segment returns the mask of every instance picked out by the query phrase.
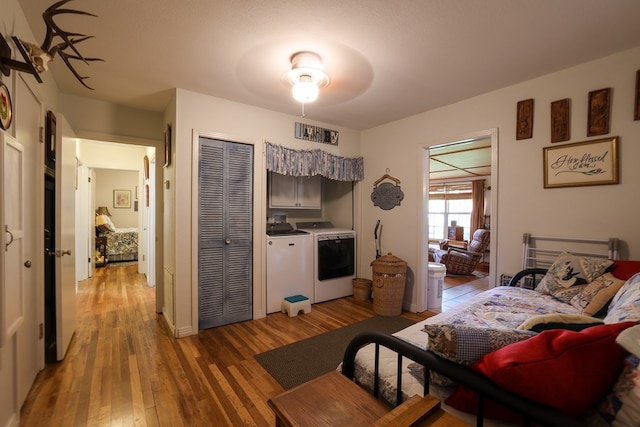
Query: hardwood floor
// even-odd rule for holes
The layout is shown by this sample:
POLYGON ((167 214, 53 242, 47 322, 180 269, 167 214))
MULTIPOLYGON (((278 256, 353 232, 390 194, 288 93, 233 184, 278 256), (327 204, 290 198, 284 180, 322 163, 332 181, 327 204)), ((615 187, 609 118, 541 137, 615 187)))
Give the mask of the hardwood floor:
MULTIPOLYGON (((358 301, 350 297, 313 305, 312 313, 291 318, 281 313, 270 314, 265 318, 205 330, 194 336, 177 339, 172 337, 161 316, 155 313, 155 289, 147 287, 143 276, 136 274, 136 266, 98 269, 94 277, 79 283, 77 303, 77 328, 66 357, 62 362, 49 365, 39 374, 22 408, 21 426, 273 426, 276 418, 267 403, 268 399, 283 392, 283 388, 255 360, 254 355, 275 348, 374 316, 371 302, 358 301)), ((429 312, 419 314, 404 312, 403 316, 418 322, 434 314, 429 312)), ((441 421, 433 425, 453 425, 448 421, 441 421)))
POLYGON ((444 288, 441 311, 445 311, 450 309, 467 300, 473 296, 488 289, 489 283, 489 276, 479 272, 474 272, 474 276, 456 276, 452 275, 444 277, 444 288))

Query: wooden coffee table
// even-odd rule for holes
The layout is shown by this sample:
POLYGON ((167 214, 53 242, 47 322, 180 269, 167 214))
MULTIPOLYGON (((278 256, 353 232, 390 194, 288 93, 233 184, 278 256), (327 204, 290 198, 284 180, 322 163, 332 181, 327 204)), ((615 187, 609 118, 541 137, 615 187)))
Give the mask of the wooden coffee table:
POLYGON ((387 405, 337 371, 332 371, 285 392, 269 400, 270 405, 276 413, 276 427, 282 427, 307 426, 311 425, 332 427, 347 426, 370 426, 392 409, 387 405))

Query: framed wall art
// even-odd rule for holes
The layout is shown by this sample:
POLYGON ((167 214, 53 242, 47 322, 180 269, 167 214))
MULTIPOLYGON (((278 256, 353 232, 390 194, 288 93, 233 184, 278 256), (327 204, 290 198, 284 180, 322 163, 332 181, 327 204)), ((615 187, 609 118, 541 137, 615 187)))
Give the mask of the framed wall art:
POLYGON ((610 113, 611 88, 606 88, 589 92, 588 107, 588 125, 587 136, 592 136, 603 135, 609 133, 610 113))
POLYGON ((532 138, 533 134, 534 103, 534 98, 517 102, 517 107, 516 140, 527 139, 532 138))
POLYGON ((603 139, 547 147, 543 147, 544 167, 544 188, 618 184, 618 162, 617 137, 603 139))
POLYGON ((45 162, 46 166, 50 168, 55 170, 56 152, 56 134, 57 130, 56 123, 56 117, 52 111, 48 111, 46 115, 45 138, 45 162))
POLYGON ((149 170, 149 160, 148 156, 145 155, 143 159, 144 176, 144 180, 148 180, 150 171, 149 170))
POLYGON ((131 190, 113 190, 113 208, 131 208, 131 190))
POLYGON ((551 103, 551 143, 566 141, 570 140, 570 99, 566 98, 567 99, 558 100, 551 103))
POLYGON ((634 110, 634 120, 640 120, 640 71, 639 69, 636 73, 635 97, 634 110))

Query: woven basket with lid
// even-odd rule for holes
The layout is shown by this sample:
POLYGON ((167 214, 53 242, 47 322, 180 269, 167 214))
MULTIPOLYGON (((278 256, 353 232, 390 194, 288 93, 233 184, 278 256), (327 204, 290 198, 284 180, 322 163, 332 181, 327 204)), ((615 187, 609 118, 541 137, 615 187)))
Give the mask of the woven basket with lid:
POLYGON ((407 262, 389 253, 371 262, 373 273, 373 309, 376 314, 384 316, 393 316, 400 315, 402 311, 402 306, 406 281, 407 262))

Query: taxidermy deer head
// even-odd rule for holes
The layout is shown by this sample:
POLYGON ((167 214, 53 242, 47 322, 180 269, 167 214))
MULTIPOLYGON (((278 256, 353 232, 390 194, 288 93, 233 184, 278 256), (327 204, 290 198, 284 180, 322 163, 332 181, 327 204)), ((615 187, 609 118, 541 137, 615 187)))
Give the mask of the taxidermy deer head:
POLYGON ((93 37, 82 34, 64 31, 57 25, 54 19, 57 14, 75 14, 95 17, 97 16, 87 12, 60 8, 72 0, 61 0, 46 9, 42 16, 47 28, 43 43, 39 46, 35 43, 25 42, 14 36, 13 39, 24 58, 29 63, 20 63, 9 58, 6 51, 6 43, 3 38, 2 55, 0 59, 0 65, 4 74, 8 76, 8 68, 32 73, 38 81, 43 82, 37 74, 48 70, 48 63, 53 60, 57 53, 65 64, 82 85, 92 90, 84 81, 88 77, 80 75, 72 65, 71 60, 79 60, 87 64, 93 61, 104 61, 99 58, 86 58, 77 49, 76 45, 93 37))

